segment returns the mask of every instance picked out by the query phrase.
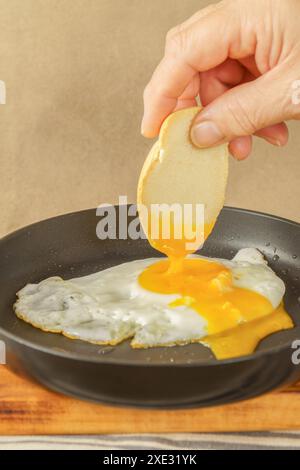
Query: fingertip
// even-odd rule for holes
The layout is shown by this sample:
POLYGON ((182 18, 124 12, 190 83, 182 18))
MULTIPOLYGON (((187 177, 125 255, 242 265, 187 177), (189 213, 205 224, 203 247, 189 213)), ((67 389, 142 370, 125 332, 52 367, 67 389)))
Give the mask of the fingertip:
POLYGON ((144 104, 144 113, 141 126, 141 132, 144 137, 151 138, 157 137, 160 131, 161 126, 166 118, 174 109, 176 105, 176 100, 163 97, 156 94, 153 94, 151 101, 144 104))
POLYGON ((255 135, 262 138, 271 144, 278 147, 282 147, 286 145, 288 141, 289 137, 289 133, 287 125, 283 122, 278 124, 277 124, 261 129, 255 133, 255 135))
POLYGON ((190 130, 190 137, 192 142, 196 147, 203 148, 214 146, 224 142, 224 136, 219 128, 217 124, 212 121, 208 121, 198 122, 198 114, 190 130))
POLYGON ((147 138, 148 137, 147 132, 147 131, 144 126, 142 122, 140 131, 142 136, 147 138))
POLYGON ((229 143, 229 151, 232 156, 238 161, 241 161, 246 159, 250 155, 252 148, 252 137, 250 136, 244 136, 242 137, 238 137, 233 140, 229 143))
POLYGON ((265 140, 269 143, 273 145, 278 147, 282 147, 286 145, 287 141, 285 142, 279 139, 278 139, 271 137, 264 137, 265 140))
POLYGON ((146 119, 143 117, 141 125, 141 129, 140 131, 142 136, 146 138, 153 138, 157 136, 159 131, 153 128, 153 126, 149 126, 146 119))
POLYGON ((142 129, 141 131, 141 135, 146 138, 148 139, 152 139, 157 137, 159 133, 159 132, 150 131, 148 130, 142 129))

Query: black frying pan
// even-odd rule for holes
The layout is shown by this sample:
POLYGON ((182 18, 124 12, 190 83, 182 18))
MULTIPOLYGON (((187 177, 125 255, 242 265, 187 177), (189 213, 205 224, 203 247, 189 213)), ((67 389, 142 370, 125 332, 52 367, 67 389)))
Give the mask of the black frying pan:
POLYGON ((88 210, 49 219, 22 229, 0 240, 0 292, 1 296, 0 333, 6 344, 8 364, 26 372, 48 387, 63 393, 90 400, 114 404, 149 407, 180 407, 216 405, 252 397, 300 379, 300 366, 292 363, 292 342, 300 337, 300 304, 298 300, 300 292, 300 224, 265 214, 231 208, 224 208, 218 220, 217 225, 201 253, 214 257, 231 258, 239 248, 254 246, 264 253, 271 266, 286 283, 285 305, 296 325, 294 329, 274 334, 263 340, 254 354, 231 360, 217 361, 206 347, 197 344, 178 347, 132 350, 127 341, 115 347, 93 345, 79 340, 70 340, 58 334, 45 333, 20 320, 14 315, 12 307, 15 300, 15 293, 28 282, 36 282, 52 275, 59 275, 65 278, 85 275, 126 261, 160 255, 151 248, 146 240, 112 240, 100 241, 96 236, 96 225, 99 220, 95 210, 88 210))

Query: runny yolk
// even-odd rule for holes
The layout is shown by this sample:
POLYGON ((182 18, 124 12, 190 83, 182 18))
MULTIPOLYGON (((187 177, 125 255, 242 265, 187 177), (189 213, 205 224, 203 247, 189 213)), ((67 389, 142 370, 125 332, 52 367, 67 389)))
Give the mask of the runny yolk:
MULTIPOLYGON (((256 292, 234 286, 231 271, 220 263, 208 260, 196 258, 186 258, 187 254, 193 251, 186 248, 186 240, 172 238, 173 230, 169 239, 161 239, 149 240, 153 247, 167 255, 168 259, 155 263, 144 270, 139 277, 139 282, 142 287, 150 291, 163 294, 176 294, 180 297, 171 303, 171 307, 187 306, 193 309, 207 320, 207 336, 198 341, 210 347, 218 359, 222 359, 249 354, 254 351, 260 340, 274 332, 293 327, 292 321, 282 305, 275 310, 269 300, 256 292)), ((215 224, 211 224, 204 227, 204 238, 206 239, 215 224)))

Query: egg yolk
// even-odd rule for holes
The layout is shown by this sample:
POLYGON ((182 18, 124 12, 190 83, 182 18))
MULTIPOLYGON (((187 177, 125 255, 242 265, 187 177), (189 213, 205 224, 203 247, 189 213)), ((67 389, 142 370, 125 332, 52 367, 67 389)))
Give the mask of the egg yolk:
MULTIPOLYGON (((204 259, 194 258, 186 258, 186 254, 196 251, 187 249, 187 240, 183 237, 179 239, 174 238, 175 229, 171 227, 169 238, 163 238, 149 239, 152 246, 168 256, 167 260, 158 261, 144 270, 139 277, 139 283, 144 289, 161 294, 175 294, 180 295, 178 299, 170 303, 170 307, 186 306, 193 309, 207 320, 207 336, 201 339, 201 343, 208 345, 218 359, 222 359, 249 354, 254 351, 259 341, 270 334, 293 326, 292 321, 282 305, 275 310, 269 300, 257 293, 247 289, 234 286, 231 271, 220 263, 204 259)), ((213 228, 214 224, 204 225, 204 240, 209 235, 213 228)))

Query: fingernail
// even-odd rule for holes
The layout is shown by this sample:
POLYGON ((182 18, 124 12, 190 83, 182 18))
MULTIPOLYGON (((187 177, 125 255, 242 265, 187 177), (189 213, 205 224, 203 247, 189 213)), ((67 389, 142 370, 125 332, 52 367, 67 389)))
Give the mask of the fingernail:
POLYGON ((153 137, 149 130, 146 119, 144 117, 142 120, 141 127, 140 131, 142 136, 147 138, 151 138, 153 137))
POLYGON ((191 139, 194 144, 199 147, 208 147, 220 143, 224 140, 224 136, 217 125, 212 121, 204 121, 194 125, 191 130, 191 139))
POLYGON ((273 145, 278 146, 279 146, 279 147, 283 145, 280 140, 276 139, 272 137, 266 137, 266 140, 273 145))

